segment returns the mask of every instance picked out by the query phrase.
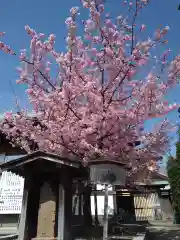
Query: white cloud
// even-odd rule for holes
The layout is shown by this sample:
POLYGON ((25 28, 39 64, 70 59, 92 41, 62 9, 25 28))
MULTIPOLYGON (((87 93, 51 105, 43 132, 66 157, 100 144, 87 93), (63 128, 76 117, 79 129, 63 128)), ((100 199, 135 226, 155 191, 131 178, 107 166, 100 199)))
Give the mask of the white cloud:
MULTIPOLYGON (((35 113, 31 112, 29 112, 28 115, 30 117, 35 117, 37 115, 35 113)), ((4 117, 4 113, 0 113, 0 119, 1 121, 4 117)))

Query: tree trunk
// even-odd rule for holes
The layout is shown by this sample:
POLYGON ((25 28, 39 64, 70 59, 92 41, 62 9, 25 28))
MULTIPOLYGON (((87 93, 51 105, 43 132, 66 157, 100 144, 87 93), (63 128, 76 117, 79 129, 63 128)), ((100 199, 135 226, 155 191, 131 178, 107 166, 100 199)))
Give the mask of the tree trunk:
POLYGON ((94 221, 95 219, 95 224, 96 226, 99 225, 98 214, 97 200, 97 196, 96 189, 97 191, 96 186, 95 184, 94 186, 94 197, 95 211, 95 216, 94 221))
POLYGON ((104 202, 104 219, 103 234, 103 240, 107 240, 108 236, 108 186, 106 183, 105 187, 105 191, 104 202))
POLYGON ((91 206, 91 199, 90 199, 92 191, 92 186, 88 184, 85 187, 84 185, 83 196, 83 208, 84 220, 84 224, 87 226, 92 226, 92 221, 91 206))

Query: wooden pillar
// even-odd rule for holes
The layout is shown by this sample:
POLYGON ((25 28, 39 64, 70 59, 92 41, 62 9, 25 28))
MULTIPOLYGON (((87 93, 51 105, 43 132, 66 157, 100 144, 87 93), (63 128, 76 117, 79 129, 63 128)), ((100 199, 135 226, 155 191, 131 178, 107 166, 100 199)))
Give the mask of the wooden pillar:
POLYGON ((173 219, 173 209, 169 199, 168 195, 164 196, 159 196, 159 199, 161 211, 163 220, 172 219, 173 219))
POLYGON ((78 209, 79 207, 78 212, 79 216, 82 216, 82 195, 79 195, 79 202, 78 209))
POLYGON ((51 182, 45 181, 42 186, 41 189, 40 195, 39 206, 37 226, 37 234, 36 238, 52 238, 52 240, 55 236, 55 232, 56 212, 56 195, 55 191, 53 191, 51 182))
POLYGON ((72 238, 72 179, 70 179, 70 175, 68 179, 67 178, 68 174, 63 174, 66 175, 66 176, 61 179, 59 186, 59 198, 58 205, 59 203, 58 212, 58 240, 71 240, 72 238))
POLYGON ((64 207, 65 199, 65 191, 63 186, 60 182, 59 187, 59 194, 58 205, 59 203, 58 212, 58 240, 63 240, 64 238, 64 226, 65 222, 64 221, 65 211, 64 207))
POLYGON ((19 230, 19 235, 18 239, 20 240, 24 240, 31 239, 35 237, 36 237, 37 227, 37 217, 38 213, 39 201, 40 183, 39 180, 35 175, 33 179, 29 176, 25 178, 24 188, 22 206, 20 219, 19 230))
POLYGON ((27 233, 28 239, 32 239, 36 237, 37 235, 37 227, 38 217, 39 203, 40 195, 41 179, 39 176, 35 176, 34 174, 32 181, 31 179, 31 185, 29 186, 28 193, 27 216, 26 214, 27 222, 27 233))
POLYGON ((24 240, 26 239, 26 235, 27 231, 26 232, 26 227, 27 217, 26 219, 27 212, 28 196, 28 186, 29 188, 28 180, 30 179, 25 178, 24 185, 24 189, 23 196, 22 205, 20 219, 19 228, 18 235, 19 233, 18 240, 24 240))
POLYGON ((107 240, 108 238, 108 184, 105 185, 104 205, 104 219, 103 234, 103 240, 107 240))
POLYGON ((116 188, 117 187, 113 186, 113 203, 114 211, 114 215, 118 214, 117 213, 117 203, 116 198, 117 200, 117 193, 116 188))

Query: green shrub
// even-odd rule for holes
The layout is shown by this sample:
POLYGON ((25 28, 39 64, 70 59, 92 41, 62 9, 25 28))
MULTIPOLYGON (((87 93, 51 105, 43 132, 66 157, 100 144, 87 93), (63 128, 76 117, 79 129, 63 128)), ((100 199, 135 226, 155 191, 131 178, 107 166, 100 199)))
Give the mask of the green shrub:
POLYGON ((170 157, 167 166, 167 171, 169 179, 169 181, 171 188, 172 198, 172 202, 175 213, 175 217, 174 222, 178 224, 180 223, 180 143, 179 141, 176 145, 176 158, 170 157))

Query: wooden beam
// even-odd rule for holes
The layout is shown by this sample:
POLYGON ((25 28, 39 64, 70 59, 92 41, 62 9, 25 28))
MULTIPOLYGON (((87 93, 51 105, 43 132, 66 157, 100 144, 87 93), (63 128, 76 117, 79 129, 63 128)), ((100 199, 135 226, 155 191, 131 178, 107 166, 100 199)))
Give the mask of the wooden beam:
POLYGON ((53 186, 51 182, 42 177, 43 181, 43 183, 40 190, 39 209, 38 212, 37 231, 37 238, 54 238, 55 221, 56 217, 56 192, 53 191, 53 186))
POLYGON ((59 193, 58 206, 59 204, 58 209, 58 240, 60 240, 64 239, 64 227, 65 229, 64 225, 65 223, 64 221, 65 211, 64 207, 65 209, 65 191, 63 186, 61 182, 59 185, 59 193))
POLYGON ((28 196, 28 180, 27 178, 25 179, 24 188, 23 197, 22 206, 20 218, 19 231, 18 231, 19 233, 18 240, 25 240, 26 238, 26 223, 27 219, 26 218, 27 214, 27 210, 28 196))
POLYGON ((60 182, 59 187, 59 198, 58 205, 59 203, 58 212, 58 230, 57 239, 60 240, 71 240, 72 238, 72 229, 71 231, 72 225, 72 180, 69 173, 64 173, 60 182), (68 175, 68 179, 67 177, 68 175))

